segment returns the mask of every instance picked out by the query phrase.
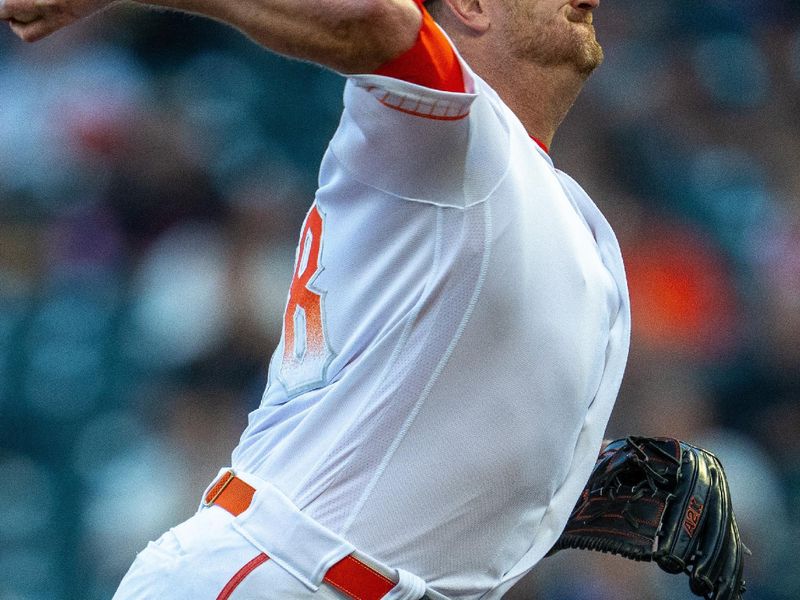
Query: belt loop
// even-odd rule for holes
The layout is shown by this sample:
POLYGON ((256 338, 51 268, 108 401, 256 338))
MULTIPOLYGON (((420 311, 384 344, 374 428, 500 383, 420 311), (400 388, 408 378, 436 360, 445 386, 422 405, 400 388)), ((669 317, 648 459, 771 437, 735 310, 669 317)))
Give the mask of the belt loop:
POLYGON ((235 471, 230 467, 217 481, 203 498, 202 505, 205 508, 212 506, 232 481, 235 477, 235 471))
POLYGON ((425 597, 426 589, 426 584, 421 578, 411 573, 401 569, 396 569, 398 581, 397 585, 384 597, 384 600, 420 600, 425 597))

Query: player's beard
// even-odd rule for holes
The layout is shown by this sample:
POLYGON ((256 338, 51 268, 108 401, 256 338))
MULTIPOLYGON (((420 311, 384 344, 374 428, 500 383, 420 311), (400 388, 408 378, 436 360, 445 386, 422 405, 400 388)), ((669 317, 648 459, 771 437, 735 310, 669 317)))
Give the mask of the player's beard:
POLYGON ((545 67, 572 66, 580 76, 587 77, 602 63, 604 56, 603 51, 595 36, 594 27, 585 21, 586 17, 578 12, 568 12, 566 17, 561 13, 554 13, 550 16, 542 15, 541 6, 529 0, 515 0, 510 3, 509 43, 513 52, 516 57, 545 67))

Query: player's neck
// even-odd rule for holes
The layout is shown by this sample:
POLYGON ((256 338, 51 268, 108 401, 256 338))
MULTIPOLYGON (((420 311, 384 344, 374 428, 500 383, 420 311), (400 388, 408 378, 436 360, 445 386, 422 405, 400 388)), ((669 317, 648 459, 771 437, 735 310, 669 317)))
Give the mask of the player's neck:
POLYGON ((570 66, 546 67, 523 61, 503 59, 493 61, 491 57, 483 56, 472 62, 467 59, 476 71, 499 95, 520 120, 530 135, 550 147, 556 131, 575 101, 586 80, 570 66))
POLYGON ((529 135, 539 140, 549 147, 557 129, 574 103, 585 81, 586 77, 567 64, 560 66, 543 66, 511 55, 503 45, 498 46, 477 36, 464 35, 463 30, 453 28, 452 36, 463 57, 473 70, 493 88, 517 116, 525 127, 529 135))
POLYGON ((529 135, 543 142, 546 146, 551 147, 553 138, 558 128, 577 98, 585 80, 570 67, 543 67, 529 63, 517 65, 507 64, 488 66, 483 72, 475 70, 479 75, 488 82, 521 121, 529 135))

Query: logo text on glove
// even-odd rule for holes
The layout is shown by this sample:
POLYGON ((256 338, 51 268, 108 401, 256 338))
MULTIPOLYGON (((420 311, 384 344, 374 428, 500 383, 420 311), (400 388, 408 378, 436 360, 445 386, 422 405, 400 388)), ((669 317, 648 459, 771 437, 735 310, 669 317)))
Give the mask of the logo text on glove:
POLYGON ((694 495, 690 500, 683 523, 683 527, 689 537, 693 537, 694 534, 701 517, 704 506, 694 495))

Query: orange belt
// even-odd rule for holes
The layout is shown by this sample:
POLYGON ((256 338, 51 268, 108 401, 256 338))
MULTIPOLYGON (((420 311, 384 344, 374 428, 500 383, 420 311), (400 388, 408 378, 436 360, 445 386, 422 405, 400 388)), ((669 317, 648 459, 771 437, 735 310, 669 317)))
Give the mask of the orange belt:
MULTIPOLYGON (((381 600, 397 584, 351 555, 348 555, 330 568, 324 576, 324 581, 348 596, 353 600, 381 600)), ((237 517, 249 507, 256 490, 237 476, 231 471, 227 471, 211 488, 204 498, 203 506, 217 505, 237 517)), ((267 560, 264 554, 260 564, 267 560)))

